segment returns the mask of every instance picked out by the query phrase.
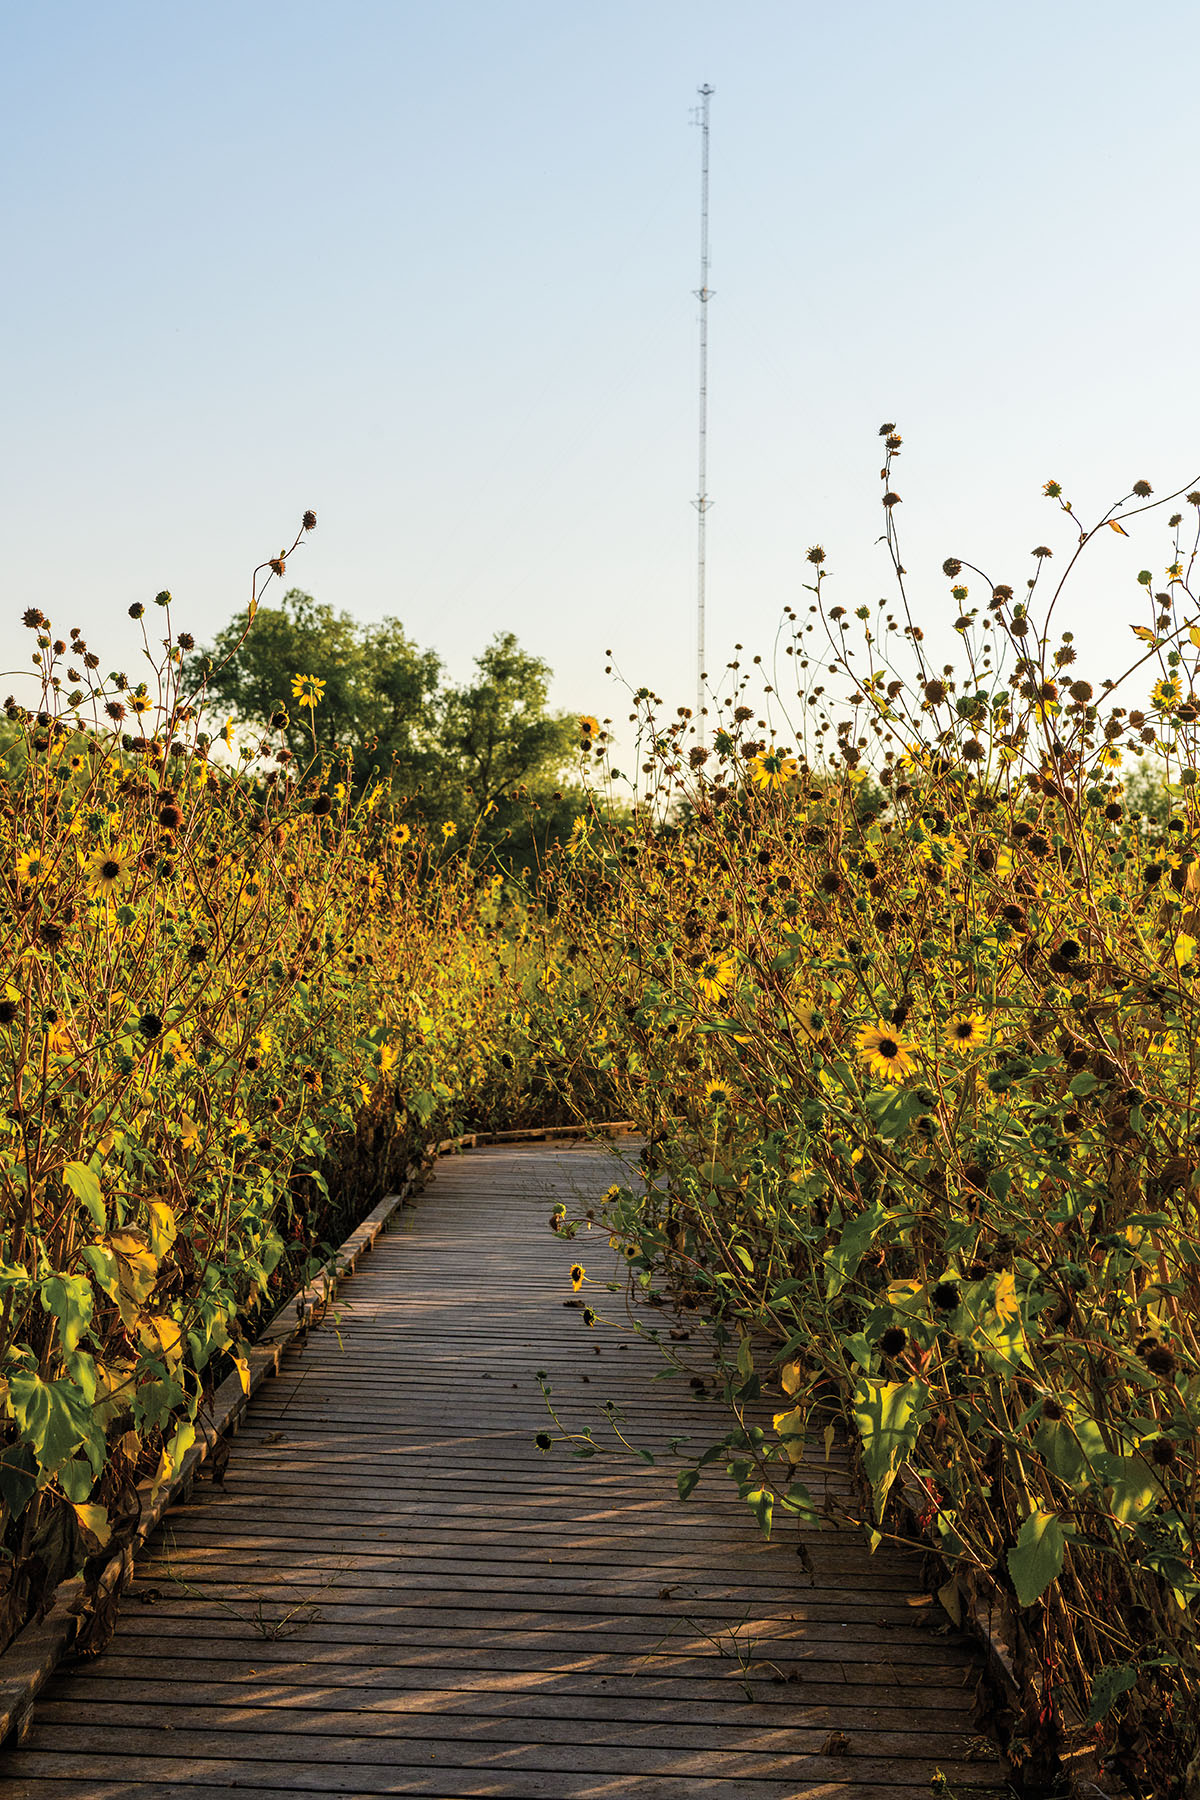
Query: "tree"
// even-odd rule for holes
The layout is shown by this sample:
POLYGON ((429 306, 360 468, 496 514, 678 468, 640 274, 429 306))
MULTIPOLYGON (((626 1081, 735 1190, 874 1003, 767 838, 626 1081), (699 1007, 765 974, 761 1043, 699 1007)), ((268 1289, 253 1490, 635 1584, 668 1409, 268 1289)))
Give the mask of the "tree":
POLYGON ((523 839, 528 804, 542 807, 548 823, 570 804, 554 795, 578 731, 575 717, 548 712, 549 666, 522 648, 512 632, 500 632, 475 661, 475 679, 461 686, 443 686, 441 661, 434 652, 419 650, 395 618, 365 624, 293 588, 275 608, 261 607, 247 635, 243 618, 236 618, 216 636, 213 646, 190 659, 184 678, 197 685, 204 679, 206 697, 250 724, 265 727, 286 712, 286 743, 299 761, 312 756, 314 731, 318 752, 350 754, 359 787, 377 770, 430 821, 467 827, 484 814, 483 833, 491 841, 523 839), (314 675, 326 684, 319 704, 310 711, 292 699, 292 682, 296 675, 314 675))

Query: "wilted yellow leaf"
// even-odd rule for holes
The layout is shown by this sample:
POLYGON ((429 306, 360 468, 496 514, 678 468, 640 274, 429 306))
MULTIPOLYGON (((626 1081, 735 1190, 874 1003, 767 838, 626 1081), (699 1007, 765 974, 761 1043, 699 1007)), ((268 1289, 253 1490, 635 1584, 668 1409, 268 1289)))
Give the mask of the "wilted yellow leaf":
POLYGON ((802 1384, 804 1376, 803 1365, 796 1360, 783 1365, 780 1374, 780 1380, 783 1391, 789 1397, 795 1393, 802 1384))
POLYGON ((106 1509, 102 1505, 92 1504, 73 1504, 72 1509, 91 1548, 103 1549, 111 1537, 111 1530, 106 1509))
POLYGON ((177 1227, 173 1211, 165 1202, 152 1201, 147 1204, 150 1221, 150 1244, 153 1255, 161 1261, 170 1249, 177 1236, 177 1227))
POLYGON ((1114 520, 1109 521, 1110 528, 1119 534, 1128 537, 1128 533, 1120 523, 1114 520))
POLYGON ((1153 643, 1157 641, 1155 634, 1151 629, 1145 626, 1137 625, 1130 626, 1130 628, 1134 635, 1146 642, 1153 643))
POLYGON ((780 1437, 789 1462, 797 1463, 803 1455, 805 1434, 806 1414, 802 1409, 796 1408, 773 1416, 773 1427, 780 1437))
POLYGON ((138 1334, 143 1347, 153 1354, 162 1354, 170 1365, 177 1366, 182 1362, 183 1342, 181 1327, 172 1319, 161 1315, 144 1317, 139 1320, 138 1334))

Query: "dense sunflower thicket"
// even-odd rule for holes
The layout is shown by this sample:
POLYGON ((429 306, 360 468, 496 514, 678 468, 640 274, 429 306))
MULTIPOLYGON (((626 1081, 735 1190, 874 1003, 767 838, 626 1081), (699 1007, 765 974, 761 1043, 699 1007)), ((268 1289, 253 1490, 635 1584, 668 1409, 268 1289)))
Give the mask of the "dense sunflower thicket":
MULTIPOLYGON (((440 1136, 523 1117, 553 1101, 552 1067, 529 1051, 528 1021, 546 991, 543 943, 493 874, 461 855, 448 832, 429 843, 394 814, 379 788, 355 798, 327 767, 297 777, 282 729, 242 756, 207 740, 177 674, 190 639, 170 636, 169 596, 159 596, 165 643, 152 689, 96 674, 100 662, 76 631, 68 644, 36 610, 26 615, 45 685, 40 713, 9 701, 0 770, 0 1646, 62 1577, 121 1541, 134 1524, 138 1480, 166 1481, 200 1428, 204 1395, 232 1364, 245 1369, 243 1342, 320 1257, 440 1136)), ((320 705, 322 678, 298 672, 293 688, 298 709, 320 705)))
MULTIPOLYGON (((788 727, 775 692, 753 706, 741 675, 705 748, 685 715, 663 724, 645 694, 636 709, 650 794, 626 829, 593 824, 563 853, 556 899, 568 960, 588 973, 622 1111, 647 1132, 647 1182, 615 1192, 609 1218, 643 1286, 664 1281, 723 1327, 726 1388, 738 1411, 772 1401, 773 1430, 747 1422, 700 1459, 727 1464, 762 1525, 814 1510, 794 1463, 840 1417, 857 1447, 870 1499, 869 1532, 909 1534, 902 1493, 957 1579, 943 1590, 952 1609, 973 1595, 1004 1624, 1027 1701, 1016 1754, 1043 1761, 1074 1708, 1139 1791, 1195 1792, 1200 1694, 1200 1456, 1200 1051, 1198 1047, 1200 611, 1193 592, 1200 491, 1170 518, 1164 577, 1141 571, 1134 630, 1145 655, 1123 692, 1080 675, 1071 631, 1050 635, 1052 546, 1039 545, 1023 595, 951 557, 959 668, 937 665, 906 611, 890 475, 900 437, 888 426, 885 515, 903 603, 849 616, 830 601, 824 550, 814 547, 811 612, 796 614, 783 668, 806 701, 802 720, 788 727), (842 676, 841 717, 818 684, 830 669, 842 676)), ((1066 533, 1064 560, 1101 553, 1151 494, 1145 482, 1087 531, 1051 482, 1066 533)))

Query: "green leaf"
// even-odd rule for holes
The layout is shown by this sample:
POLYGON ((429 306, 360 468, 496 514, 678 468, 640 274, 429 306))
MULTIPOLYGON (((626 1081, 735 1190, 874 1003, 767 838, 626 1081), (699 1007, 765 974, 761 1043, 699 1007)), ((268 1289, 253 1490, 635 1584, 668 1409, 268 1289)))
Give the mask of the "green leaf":
POLYGON ((1085 1070, 1074 1077, 1069 1084, 1068 1092, 1076 1097, 1087 1097, 1099 1084, 1098 1078, 1093 1073, 1085 1070))
POLYGON ((88 1437, 91 1423, 91 1410, 84 1395, 71 1381, 63 1378, 47 1384, 34 1372, 22 1371, 12 1375, 9 1391, 10 1406, 19 1428, 44 1473, 54 1473, 88 1437))
POLYGON ((850 1220, 844 1229, 838 1243, 826 1256, 825 1260, 829 1269, 826 1298, 833 1299, 854 1275, 863 1256, 877 1232, 885 1222, 888 1215, 880 1203, 876 1202, 850 1220))
POLYGON ((42 1306, 58 1319, 60 1343, 64 1354, 68 1356, 76 1350, 81 1339, 90 1326, 93 1310, 93 1293, 91 1284, 86 1276, 64 1276, 55 1274, 45 1278, 41 1284, 42 1306))
POLYGON ((1015 1544, 1008 1552, 1007 1561, 1019 1602, 1026 1606, 1034 1604, 1061 1572, 1066 1544, 1066 1537, 1056 1514, 1036 1510, 1024 1521, 1015 1544))
POLYGON ((1136 1667, 1125 1664, 1106 1665, 1098 1670, 1093 1681, 1090 1710, 1084 1724, 1088 1727, 1094 1726, 1110 1711, 1116 1700, 1136 1684, 1138 1673, 1136 1667))
POLYGON ((680 1500, 686 1500, 696 1487, 701 1477, 701 1471, 697 1468, 689 1468, 677 1472, 677 1487, 680 1500))
POLYGON ((759 1488, 748 1491, 743 1496, 756 1518, 763 1537, 769 1539, 771 1533, 774 1502, 773 1494, 768 1490, 759 1488))
POLYGON ((0 1446, 0 1497, 15 1520, 20 1516, 37 1488, 37 1462, 29 1445, 13 1443, 0 1446))
POLYGON ((102 1190, 97 1176, 85 1162, 71 1161, 66 1164, 63 1173, 65 1184, 86 1209, 97 1229, 104 1230, 106 1223, 106 1216, 102 1190))
POLYGON ((924 1382, 914 1379, 904 1383, 886 1382, 864 1377, 857 1382, 853 1398, 853 1413, 861 1438, 864 1469, 872 1485, 877 1519, 881 1517, 884 1504, 901 1462, 913 1452, 926 1415, 924 1410, 930 1391, 924 1382))

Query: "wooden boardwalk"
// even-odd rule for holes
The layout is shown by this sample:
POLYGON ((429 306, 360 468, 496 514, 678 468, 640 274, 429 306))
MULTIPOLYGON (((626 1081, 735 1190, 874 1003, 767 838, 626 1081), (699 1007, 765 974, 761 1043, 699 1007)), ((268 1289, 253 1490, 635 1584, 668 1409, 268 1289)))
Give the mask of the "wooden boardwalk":
MULTIPOLYGON (((534 1371, 546 1370, 566 1419, 605 1438, 603 1402, 616 1401, 635 1440, 660 1450, 674 1431, 720 1435, 719 1410, 678 1381, 657 1381, 662 1357, 628 1329, 586 1326, 570 1299, 569 1264, 606 1276, 613 1260, 602 1232, 560 1243, 545 1227, 555 1197, 598 1196, 615 1177, 608 1150, 507 1145, 452 1160, 346 1287, 339 1323, 319 1328, 253 1401, 221 1489, 205 1478, 171 1514, 126 1598, 115 1639, 103 1658, 66 1667, 43 1692, 25 1745, 0 1757, 4 1800, 204 1800, 224 1796, 489 1796, 598 1800, 927 1800, 936 1770, 971 1800, 1004 1787, 999 1764, 971 1759, 973 1659, 923 1600, 914 1560, 882 1550, 871 1559, 855 1532, 807 1532, 813 1575, 806 1573, 793 1526, 765 1545, 725 1476, 711 1469, 686 1505, 677 1502, 672 1464, 538 1452, 533 1436, 548 1424, 534 1371)), ((613 1320, 623 1321, 623 1300, 600 1292, 613 1320)))

